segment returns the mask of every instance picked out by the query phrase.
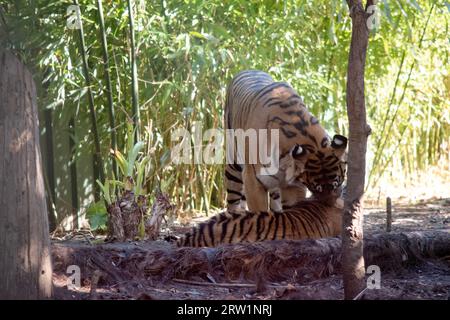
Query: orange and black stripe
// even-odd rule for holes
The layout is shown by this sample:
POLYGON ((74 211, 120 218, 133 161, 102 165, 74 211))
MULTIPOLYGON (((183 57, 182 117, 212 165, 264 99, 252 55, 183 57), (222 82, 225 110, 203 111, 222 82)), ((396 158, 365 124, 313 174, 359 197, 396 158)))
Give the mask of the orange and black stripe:
POLYGON ((295 205, 286 209, 282 212, 263 212, 255 213, 247 211, 245 213, 223 212, 196 226, 188 233, 178 240, 177 245, 182 246, 205 247, 213 247, 222 244, 288 239, 289 240, 312 239, 337 236, 341 233, 341 225, 342 209, 337 207, 328 205, 318 200, 308 200, 301 201, 295 205))

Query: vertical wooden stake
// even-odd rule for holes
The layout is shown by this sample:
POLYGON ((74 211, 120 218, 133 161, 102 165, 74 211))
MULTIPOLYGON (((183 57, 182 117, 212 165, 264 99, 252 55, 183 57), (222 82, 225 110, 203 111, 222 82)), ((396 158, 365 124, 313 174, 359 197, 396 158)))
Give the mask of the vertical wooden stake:
POLYGON ((386 210, 387 216, 386 231, 389 232, 391 231, 392 219, 392 206, 391 199, 392 198, 388 197, 386 199, 386 210))

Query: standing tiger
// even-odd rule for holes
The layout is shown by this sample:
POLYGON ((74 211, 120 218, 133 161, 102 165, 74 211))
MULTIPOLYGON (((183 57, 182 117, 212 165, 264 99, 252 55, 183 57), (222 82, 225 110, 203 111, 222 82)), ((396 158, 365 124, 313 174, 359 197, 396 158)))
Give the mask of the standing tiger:
MULTIPOLYGON (((346 165, 344 157, 347 144, 347 138, 336 134, 331 141, 328 135, 314 116, 310 114, 300 97, 290 85, 284 82, 276 82, 265 72, 253 70, 239 72, 232 81, 227 90, 225 110, 225 129, 230 130, 267 130, 266 142, 269 146, 271 138, 268 132, 272 129, 279 129, 279 169, 276 174, 268 175, 262 174, 261 170, 265 168, 258 157, 257 163, 249 161, 250 153, 248 143, 243 142, 245 146, 243 161, 227 162, 225 173, 227 193, 227 208, 233 211, 245 209, 247 204, 249 212, 267 212, 269 207, 267 194, 270 194, 270 207, 272 211, 281 211, 283 206, 289 206, 306 196, 306 187, 313 193, 328 193, 339 187, 344 181, 346 165)), ((231 139, 227 137, 227 155, 236 152, 235 136, 231 139)))
POLYGON ((196 226, 177 241, 177 246, 210 247, 228 243, 255 242, 267 240, 279 240, 283 239, 290 240, 313 239, 328 237, 334 237, 340 235, 342 227, 342 217, 343 199, 332 196, 320 199, 303 199, 291 207, 287 207, 281 212, 265 212, 255 213, 247 211, 243 214, 229 211, 223 212, 196 226))

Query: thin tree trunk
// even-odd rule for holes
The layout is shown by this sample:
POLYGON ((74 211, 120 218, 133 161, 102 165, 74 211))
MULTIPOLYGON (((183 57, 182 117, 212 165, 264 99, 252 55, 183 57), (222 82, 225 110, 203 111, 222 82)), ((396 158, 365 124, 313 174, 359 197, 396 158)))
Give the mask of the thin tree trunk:
MULTIPOLYGON (((366 53, 368 44, 369 31, 367 25, 367 19, 368 15, 364 9, 361 0, 347 0, 352 20, 352 35, 350 48, 347 81, 347 110, 349 122, 349 141, 347 193, 345 197, 342 240, 342 254, 344 289, 346 299, 352 299, 365 288, 365 270, 363 254, 363 196, 364 190, 367 141, 370 129, 366 121, 366 115, 364 91, 364 73, 366 53)), ((373 1, 369 0, 367 6, 372 5, 373 1)))
POLYGON ((49 231, 39 138, 38 116, 36 101, 36 88, 31 74, 15 56, 8 52, 0 52, 0 180, 0 251, 0 299, 39 299, 52 298, 52 269, 50 251, 49 231))

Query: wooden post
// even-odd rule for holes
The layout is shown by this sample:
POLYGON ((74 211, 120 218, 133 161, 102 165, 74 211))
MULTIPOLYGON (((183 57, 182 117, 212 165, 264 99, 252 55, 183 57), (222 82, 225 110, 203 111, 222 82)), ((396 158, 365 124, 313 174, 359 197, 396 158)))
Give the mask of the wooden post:
POLYGON ((392 198, 388 197, 386 199, 386 209, 387 217, 386 230, 387 232, 391 232, 392 218, 392 208, 391 199, 392 198))
POLYGON ((0 208, 0 299, 43 299, 52 297, 52 271, 50 251, 49 230, 39 139, 38 115, 36 101, 36 88, 31 74, 19 60, 10 52, 0 51, 0 208))
MULTIPOLYGON (((366 115, 364 89, 364 73, 366 53, 368 44, 369 32, 367 24, 368 15, 362 4, 362 0, 347 0, 352 20, 352 31, 347 78, 347 111, 349 122, 349 145, 348 164, 347 193, 345 197, 344 206, 342 241, 342 256, 344 291, 345 299, 354 299, 365 287, 365 270, 363 250, 363 198, 364 190, 367 141, 370 129, 366 121, 366 115)), ((368 0, 367 6, 373 5, 373 1, 368 0)))

